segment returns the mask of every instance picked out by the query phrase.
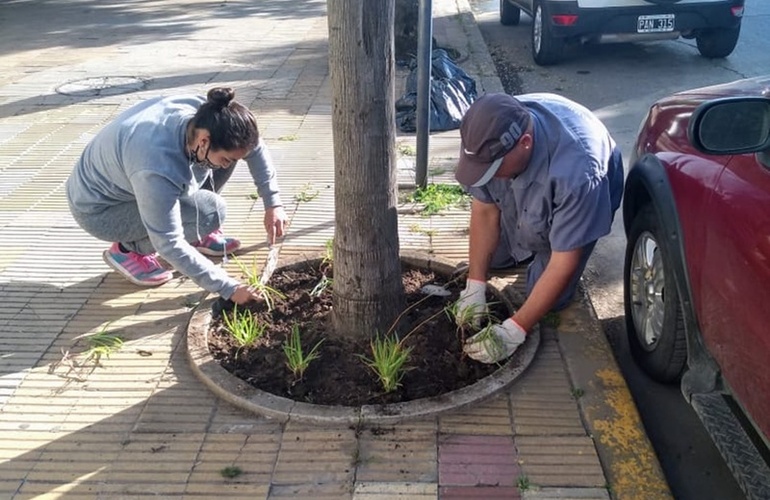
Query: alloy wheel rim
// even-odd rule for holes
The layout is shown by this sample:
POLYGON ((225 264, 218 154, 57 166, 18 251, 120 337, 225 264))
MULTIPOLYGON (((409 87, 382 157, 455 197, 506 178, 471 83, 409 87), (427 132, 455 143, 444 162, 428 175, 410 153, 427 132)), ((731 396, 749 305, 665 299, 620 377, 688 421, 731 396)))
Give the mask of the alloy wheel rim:
POLYGON ((640 344, 648 351, 654 350, 661 336, 663 325, 665 298, 665 273, 659 246, 651 233, 645 231, 637 239, 632 256, 630 271, 630 290, 631 312, 635 331, 640 344))

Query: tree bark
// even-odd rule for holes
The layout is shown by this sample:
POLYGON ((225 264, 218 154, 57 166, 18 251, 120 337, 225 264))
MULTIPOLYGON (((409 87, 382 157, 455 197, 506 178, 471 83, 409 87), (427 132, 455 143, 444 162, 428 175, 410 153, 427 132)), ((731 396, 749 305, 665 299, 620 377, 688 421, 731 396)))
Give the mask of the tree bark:
POLYGON ((404 307, 404 299, 399 252, 397 209, 397 176, 395 161, 394 80, 393 35, 394 17, 394 0, 361 1, 357 0, 327 0, 329 31, 329 59, 332 94, 332 118, 335 165, 335 218, 336 224, 334 244, 333 325, 336 334, 355 337, 374 336, 376 332, 385 333, 404 307))

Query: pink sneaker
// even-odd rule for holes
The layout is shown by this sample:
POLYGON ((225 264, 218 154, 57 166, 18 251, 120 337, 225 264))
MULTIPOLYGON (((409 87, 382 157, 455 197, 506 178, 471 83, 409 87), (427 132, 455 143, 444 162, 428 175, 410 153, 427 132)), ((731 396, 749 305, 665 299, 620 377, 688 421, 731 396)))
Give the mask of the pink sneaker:
POLYGON ((121 252, 119 243, 115 242, 110 248, 104 251, 103 256, 104 261, 112 268, 120 273, 131 282, 141 286, 155 286, 163 284, 172 279, 173 275, 171 271, 164 269, 158 262, 154 254, 148 255, 144 255, 133 252, 121 252))
POLYGON ((206 236, 200 241, 192 244, 201 253, 210 256, 223 256, 225 252, 230 254, 240 248, 241 243, 238 239, 224 236, 220 230, 215 230, 206 236))

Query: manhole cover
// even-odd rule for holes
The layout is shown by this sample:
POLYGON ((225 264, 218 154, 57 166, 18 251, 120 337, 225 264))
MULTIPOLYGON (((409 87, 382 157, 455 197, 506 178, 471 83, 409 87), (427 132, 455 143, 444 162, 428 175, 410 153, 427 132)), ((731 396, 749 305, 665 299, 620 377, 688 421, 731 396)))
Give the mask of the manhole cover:
POLYGON ((147 85, 147 80, 138 77, 128 76, 105 76, 103 77, 94 77, 77 80, 65 83, 56 88, 56 92, 60 94, 74 96, 105 96, 116 95, 143 90, 147 85))

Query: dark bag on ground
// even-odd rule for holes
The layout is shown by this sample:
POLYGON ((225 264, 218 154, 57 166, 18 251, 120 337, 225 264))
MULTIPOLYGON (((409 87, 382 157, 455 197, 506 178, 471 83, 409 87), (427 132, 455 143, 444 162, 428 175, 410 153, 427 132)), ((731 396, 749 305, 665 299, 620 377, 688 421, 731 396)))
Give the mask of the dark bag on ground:
MULTIPOLYGON (((430 131, 438 131, 458 129, 463 116, 477 96, 475 81, 456 65, 446 51, 442 49, 434 49, 431 55, 431 70, 430 125, 430 131)), ((416 62, 413 62, 411 72, 407 78, 405 94, 396 101, 396 124, 402 132, 416 132, 417 82, 417 72, 416 62)))

